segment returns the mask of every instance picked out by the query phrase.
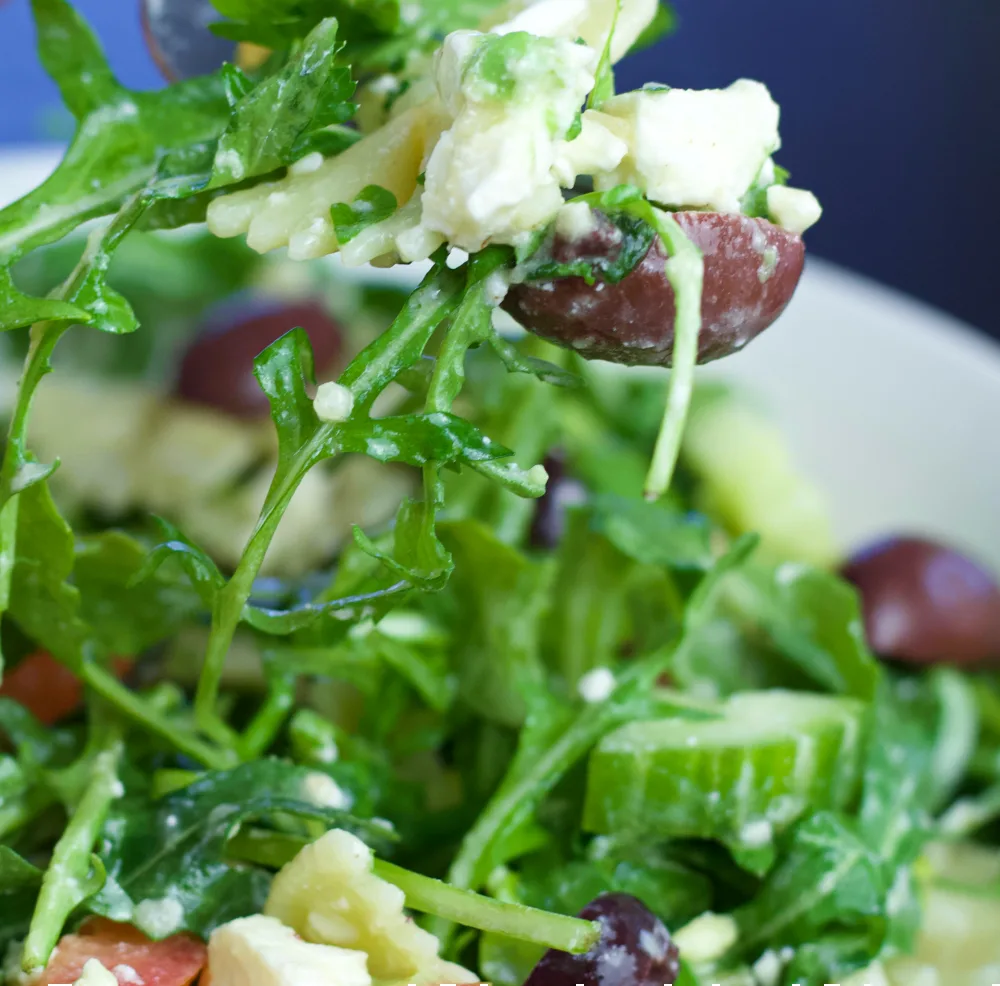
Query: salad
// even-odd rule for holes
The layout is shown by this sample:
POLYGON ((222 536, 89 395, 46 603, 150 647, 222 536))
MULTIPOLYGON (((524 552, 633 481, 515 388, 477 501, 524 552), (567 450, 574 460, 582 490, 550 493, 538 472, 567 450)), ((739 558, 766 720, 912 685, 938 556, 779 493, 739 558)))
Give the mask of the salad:
POLYGON ((0 982, 89 986, 463 986, 639 986, 994 983, 1000 980, 1000 585, 966 552, 914 536, 891 538, 842 558, 822 500, 751 398, 697 382, 696 364, 735 353, 776 320, 795 292, 818 203, 777 165, 779 110, 762 84, 741 79, 725 90, 615 89, 614 64, 674 27, 670 10, 655 0, 230 0, 145 4, 146 31, 171 84, 153 93, 128 90, 113 76, 95 37, 67 0, 32 0, 41 57, 78 124, 64 161, 35 191, 0 212, 0 319, 10 373, 0 491, 0 982), (424 277, 412 292, 367 287, 345 269, 418 264, 424 277))

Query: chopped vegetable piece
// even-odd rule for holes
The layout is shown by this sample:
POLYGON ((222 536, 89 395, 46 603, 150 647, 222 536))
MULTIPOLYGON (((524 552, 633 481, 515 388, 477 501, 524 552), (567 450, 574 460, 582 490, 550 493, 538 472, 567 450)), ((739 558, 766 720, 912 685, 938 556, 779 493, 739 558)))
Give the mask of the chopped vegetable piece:
POLYGON ((207 947, 193 936, 185 934, 175 935, 155 942, 134 927, 100 918, 92 918, 87 920, 77 933, 63 936, 40 979, 45 983, 73 983, 82 973, 88 959, 97 959, 107 969, 113 972, 121 986, 137 986, 140 981, 147 986, 187 986, 196 980, 207 961, 207 947))
POLYGON ((693 722, 679 718, 627 724, 605 738, 590 756, 584 823, 589 831, 720 839, 752 870, 766 871, 775 857, 775 837, 811 809, 846 806, 856 791, 861 747, 861 705, 855 701, 804 693, 774 691, 736 694, 722 709, 720 718, 693 722))

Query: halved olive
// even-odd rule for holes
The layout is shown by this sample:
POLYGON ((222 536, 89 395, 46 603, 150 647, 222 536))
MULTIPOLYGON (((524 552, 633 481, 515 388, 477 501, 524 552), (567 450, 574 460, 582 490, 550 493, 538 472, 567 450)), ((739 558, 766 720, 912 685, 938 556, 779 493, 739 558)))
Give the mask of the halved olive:
MULTIPOLYGON (((590 358, 632 365, 672 365, 675 307, 674 292, 663 271, 668 254, 658 237, 634 269, 617 284, 599 280, 592 286, 579 276, 514 284, 503 303, 506 311, 533 333, 590 358)), ((803 271, 805 250, 802 238, 764 219, 715 213, 681 212, 673 216, 705 256, 705 272, 698 363, 704 363, 735 353, 774 322, 790 302, 803 271)), ((623 248, 621 234, 606 216, 595 214, 598 227, 573 241, 557 236, 552 247, 552 259, 562 263, 584 260, 608 262, 623 248)))
POLYGON ((975 560, 954 549, 934 541, 911 537, 898 537, 876 542, 852 556, 841 573, 860 590, 868 642, 875 652, 885 658, 913 664, 949 663, 959 665, 974 665, 1000 660, 1000 587, 995 577, 975 560))
POLYGON ((253 362, 256 356, 276 339, 294 327, 300 326, 305 329, 313 345, 315 367, 318 374, 334 367, 343 349, 342 331, 320 302, 312 300, 290 303, 257 298, 242 298, 223 303, 208 314, 202 327, 183 354, 174 390, 176 397, 244 418, 263 417, 269 413, 269 405, 253 374, 253 362))
POLYGON ((546 952, 526 980, 525 986, 674 986, 680 971, 678 949, 665 926, 639 899, 623 893, 606 893, 596 898, 579 913, 580 918, 600 922, 601 938, 587 953, 579 955, 553 950, 546 952))
POLYGON ((158 67, 168 81, 177 81, 213 72, 226 61, 234 62, 237 47, 234 42, 218 37, 209 29, 209 25, 223 19, 209 0, 141 0, 141 17, 144 36, 148 47, 158 67))

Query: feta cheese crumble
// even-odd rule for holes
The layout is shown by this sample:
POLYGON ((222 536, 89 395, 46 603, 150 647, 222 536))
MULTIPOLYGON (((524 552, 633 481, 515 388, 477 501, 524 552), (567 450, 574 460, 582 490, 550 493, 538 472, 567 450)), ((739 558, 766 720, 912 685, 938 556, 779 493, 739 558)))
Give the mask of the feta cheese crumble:
POLYGON ((421 225, 444 236, 450 244, 472 253, 490 242, 514 244, 527 232, 548 222, 562 208, 562 185, 572 185, 577 167, 588 171, 584 161, 567 162, 565 138, 592 87, 599 53, 592 48, 561 39, 541 38, 521 31, 498 36, 462 30, 447 36, 435 62, 435 78, 441 102, 454 119, 433 150, 426 167, 421 225))
POLYGON ((767 189, 767 202, 768 212, 772 221, 793 233, 801 234, 820 220, 822 213, 822 208, 814 193, 805 190, 778 185, 774 185, 767 189))
POLYGON ((613 117, 631 151, 619 167, 595 178, 595 185, 602 190, 628 183, 640 187, 650 199, 665 206, 702 208, 727 213, 740 213, 742 196, 751 188, 769 157, 779 148, 779 109, 762 83, 743 79, 723 90, 642 90, 617 96, 603 103, 601 115, 613 117))
POLYGON ((134 923, 143 931, 151 937, 157 939, 166 937, 178 930, 184 920, 184 912, 181 903, 175 899, 168 897, 160 899, 147 899, 138 903, 134 910, 134 923))
POLYGON ((337 423, 345 421, 350 417, 354 406, 354 395, 349 389, 335 382, 327 382, 320 385, 313 403, 317 415, 321 421, 328 423, 337 423))
POLYGON ((616 683, 615 675, 609 668, 599 667, 588 672, 581 677, 577 685, 578 694, 588 703, 596 703, 604 701, 613 693, 616 683))
POLYGON ((115 975, 104 966, 99 960, 91 958, 86 961, 81 976, 74 982, 73 986, 118 986, 118 981, 115 975))
POLYGON ((213 986, 371 986, 372 981, 367 969, 367 956, 359 951, 303 941, 295 932, 274 918, 257 915, 235 920, 216 929, 209 939, 208 956, 213 986))

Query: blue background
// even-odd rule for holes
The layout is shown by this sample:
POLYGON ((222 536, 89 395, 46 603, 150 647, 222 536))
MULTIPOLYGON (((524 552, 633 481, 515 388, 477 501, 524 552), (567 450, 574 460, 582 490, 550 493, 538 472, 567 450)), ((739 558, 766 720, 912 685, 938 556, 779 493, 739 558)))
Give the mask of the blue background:
MULTIPOLYGON (((814 189, 826 208, 825 218, 807 237, 813 251, 915 294, 1000 337, 996 298, 1000 276, 1000 232, 991 225, 998 220, 998 179, 1000 175, 1000 0, 766 0, 676 0, 682 24, 676 36, 631 60, 619 73, 619 88, 629 88, 650 80, 691 87, 721 86, 742 75, 764 80, 782 105, 785 146, 778 159, 792 171, 794 183, 814 189)), ((69 120, 60 112, 57 93, 36 62, 28 0, 0 0, 0 144, 66 136, 69 120)), ((135 0, 76 0, 108 47, 111 62, 125 84, 142 88, 159 85, 159 79, 142 43, 135 0)))

